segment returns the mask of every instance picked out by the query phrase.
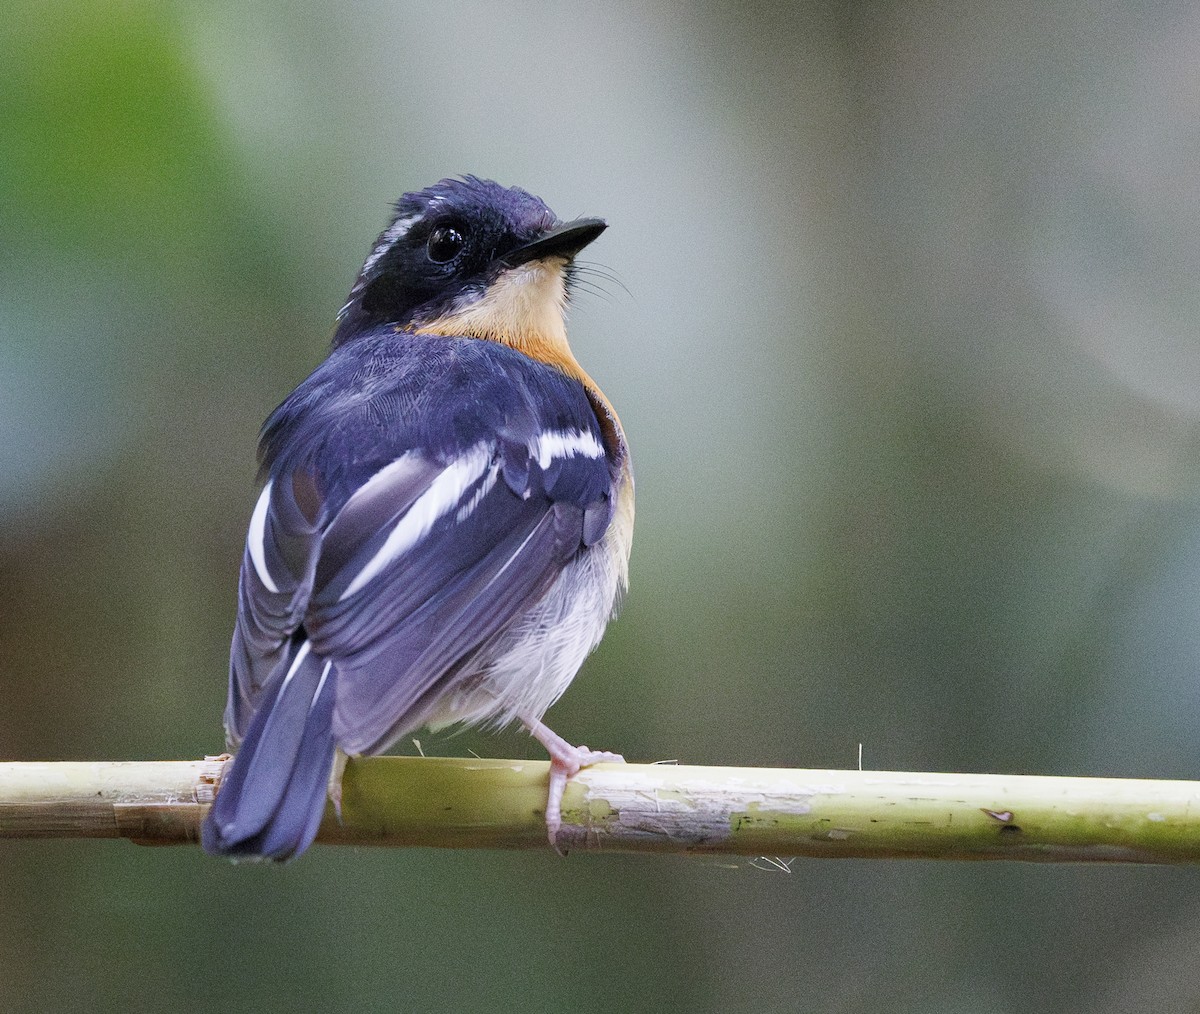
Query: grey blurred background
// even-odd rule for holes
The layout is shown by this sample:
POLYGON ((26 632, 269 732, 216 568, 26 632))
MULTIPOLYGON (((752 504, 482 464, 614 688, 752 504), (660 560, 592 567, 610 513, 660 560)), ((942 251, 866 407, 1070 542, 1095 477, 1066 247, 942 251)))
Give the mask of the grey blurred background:
MULTIPOLYGON (((577 301, 570 330, 578 356, 619 408, 634 448, 640 502, 627 610, 549 720, 564 736, 645 760, 780 766, 854 766, 889 768, 1196 778, 1200 772, 1200 11, 1194 3, 512 4, 10 2, 0 24, 0 757, 17 760, 190 758, 217 751, 236 572, 254 491, 254 440, 262 418, 322 357, 335 311, 397 194, 467 171, 530 188, 564 216, 604 214, 612 228, 588 254, 625 283, 577 301)), ((190 850, 91 841, 0 845, 0 1010, 180 1010, 1109 1012, 1200 1010, 1200 880, 1189 870, 797 861, 787 875, 735 861, 322 849, 287 868, 234 868, 190 850)), ((526 736, 425 737, 429 753, 541 756, 526 736)))

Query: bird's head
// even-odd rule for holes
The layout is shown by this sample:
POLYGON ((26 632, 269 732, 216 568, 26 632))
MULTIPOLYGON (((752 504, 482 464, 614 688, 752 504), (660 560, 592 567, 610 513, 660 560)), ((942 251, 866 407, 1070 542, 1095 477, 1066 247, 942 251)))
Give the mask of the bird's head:
POLYGON ((521 189, 470 177, 443 180, 426 190, 405 194, 396 204, 394 217, 369 254, 338 318, 335 347, 376 325, 392 325, 405 331, 496 340, 551 361, 570 352, 566 349, 564 313, 571 264, 575 255, 607 227, 603 219, 587 218, 564 223, 538 198, 521 189))

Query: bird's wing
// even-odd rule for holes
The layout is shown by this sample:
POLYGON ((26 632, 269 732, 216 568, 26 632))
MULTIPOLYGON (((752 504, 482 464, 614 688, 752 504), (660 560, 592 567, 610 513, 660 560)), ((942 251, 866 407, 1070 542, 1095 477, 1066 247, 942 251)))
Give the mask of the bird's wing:
POLYGON ((603 535, 612 516, 609 466, 596 434, 587 429, 541 433, 532 443, 498 437, 481 441, 439 464, 412 450, 379 471, 352 496, 323 532, 304 626, 318 654, 335 660, 339 675, 334 726, 339 744, 351 754, 381 751, 438 695, 473 653, 543 596, 570 558, 603 535))
POLYGON ((238 608, 231 652, 229 694, 224 721, 229 745, 235 748, 241 741, 272 673, 286 660, 288 642, 301 624, 311 591, 313 570, 320 537, 314 521, 317 498, 311 478, 302 472, 288 478, 270 480, 262 490, 251 517, 239 580, 238 608))

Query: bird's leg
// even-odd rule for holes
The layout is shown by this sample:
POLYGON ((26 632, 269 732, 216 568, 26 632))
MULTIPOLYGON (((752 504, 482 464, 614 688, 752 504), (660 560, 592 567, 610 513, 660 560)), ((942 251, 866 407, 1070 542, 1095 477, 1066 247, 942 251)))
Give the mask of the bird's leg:
POLYGON ((342 780, 349 757, 339 746, 335 752, 334 762, 331 769, 327 790, 328 797, 332 801, 339 824, 342 822, 342 780))
POLYGON ((602 762, 624 763, 624 757, 613 752, 592 750, 585 746, 574 746, 557 734, 536 718, 524 717, 522 721, 532 736, 540 742, 550 755, 551 763, 545 818, 549 842, 561 854, 556 841, 558 831, 561 827, 561 803, 567 782, 585 767, 602 762))

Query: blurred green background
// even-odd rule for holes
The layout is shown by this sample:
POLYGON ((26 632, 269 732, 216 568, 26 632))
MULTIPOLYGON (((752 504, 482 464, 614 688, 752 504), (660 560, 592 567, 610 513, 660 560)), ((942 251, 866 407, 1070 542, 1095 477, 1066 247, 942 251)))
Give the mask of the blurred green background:
MULTIPOLYGON (((876 768, 1200 777, 1200 64, 1200 8, 1180 3, 965 5, 945 3, 279 4, 9 1, 0 32, 0 758, 21 760, 191 758, 220 750, 226 656, 260 420, 322 357, 335 312, 396 195, 466 171, 530 188, 562 215, 604 214, 612 228, 588 254, 625 283, 579 300, 571 324, 576 353, 618 406, 634 447, 640 501, 628 607, 549 721, 564 736, 645 760, 813 767, 867 765, 876 768)), ((315 849, 289 868, 235 868, 190 850, 93 841, 0 844, 0 1010, 173 1010, 1114 1012, 1200 1010, 1200 886, 1191 870, 797 861, 786 875, 739 861, 315 849)), ((525 735, 425 737, 429 753, 541 756, 525 735)))

